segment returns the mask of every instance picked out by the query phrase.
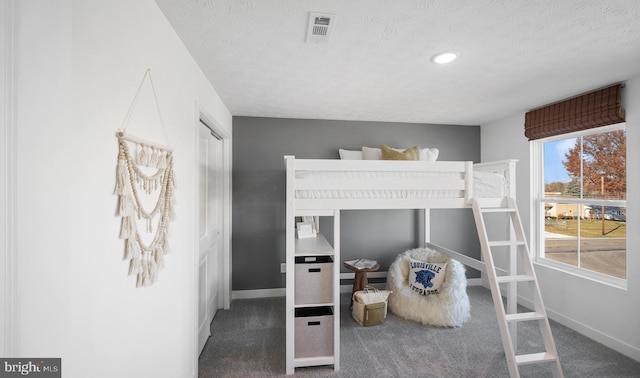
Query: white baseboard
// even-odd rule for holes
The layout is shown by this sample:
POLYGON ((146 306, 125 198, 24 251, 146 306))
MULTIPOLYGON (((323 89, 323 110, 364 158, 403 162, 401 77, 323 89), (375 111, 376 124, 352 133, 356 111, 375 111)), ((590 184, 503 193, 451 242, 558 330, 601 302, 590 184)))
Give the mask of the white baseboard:
POLYGON ((277 297, 286 296, 286 288, 275 288, 273 289, 264 289, 248 290, 244 290, 232 291, 232 300, 237 299, 251 299, 258 298, 277 297))
POLYGON ((481 278, 469 278, 471 279, 467 279, 467 286, 484 286, 481 278))
MULTIPOLYGON (((374 272, 368 272, 367 274, 367 278, 386 278, 387 276, 387 272, 385 271, 378 271, 374 272)), ((340 273, 340 279, 343 280, 349 280, 349 279, 353 280, 355 277, 355 273, 351 272, 346 272, 348 273, 340 273)))

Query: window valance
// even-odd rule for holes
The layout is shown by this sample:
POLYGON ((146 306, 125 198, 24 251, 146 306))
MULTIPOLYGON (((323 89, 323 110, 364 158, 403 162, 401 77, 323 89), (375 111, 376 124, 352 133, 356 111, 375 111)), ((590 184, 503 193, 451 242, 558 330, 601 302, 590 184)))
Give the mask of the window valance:
POLYGON ((529 140, 533 140, 603 126, 624 122, 625 118, 624 110, 621 105, 621 99, 622 83, 600 89, 527 112, 525 116, 525 135, 529 140))

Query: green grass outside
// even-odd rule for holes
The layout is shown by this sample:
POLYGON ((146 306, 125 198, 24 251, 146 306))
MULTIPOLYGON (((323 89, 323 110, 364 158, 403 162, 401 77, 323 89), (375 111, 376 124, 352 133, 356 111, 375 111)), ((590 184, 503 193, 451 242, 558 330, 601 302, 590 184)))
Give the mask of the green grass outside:
MULTIPOLYGON (((605 235, 602 234, 602 220, 587 220, 580 220, 581 233, 581 237, 606 237, 613 238, 626 237, 626 223, 624 222, 605 220, 604 225, 605 235)), ((554 224, 545 224, 545 231, 555 233, 573 236, 577 235, 578 220, 563 220, 565 221, 549 222, 554 224), (563 222, 566 222, 566 228, 559 225, 563 222)))

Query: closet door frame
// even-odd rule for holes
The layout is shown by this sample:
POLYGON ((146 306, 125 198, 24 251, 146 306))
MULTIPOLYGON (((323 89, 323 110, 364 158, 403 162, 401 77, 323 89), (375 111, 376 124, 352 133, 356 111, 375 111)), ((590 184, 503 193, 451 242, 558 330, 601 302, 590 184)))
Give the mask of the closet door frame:
MULTIPOLYGON (((220 241, 222 248, 220 261, 222 262, 221 275, 218 299, 216 305, 217 309, 229 309, 232 297, 231 278, 231 224, 232 188, 231 177, 232 167, 231 132, 226 130, 212 117, 208 113, 203 105, 196 102, 195 111, 194 134, 194 160, 196 165, 194 169, 198 170, 198 146, 201 127, 205 124, 220 141, 222 152, 222 215, 222 220, 220 241)), ((194 233, 194 246, 193 289, 193 351, 195 371, 198 371, 199 343, 199 300, 198 296, 199 288, 198 274, 200 269, 199 231, 195 226, 194 233)), ((199 185, 196 180, 194 198, 198 198, 199 185)), ((194 224, 198 224, 198 210, 194 211, 196 217, 194 224)), ((195 175, 197 181, 198 171, 195 175)), ((196 202, 195 206, 199 206, 196 202)))

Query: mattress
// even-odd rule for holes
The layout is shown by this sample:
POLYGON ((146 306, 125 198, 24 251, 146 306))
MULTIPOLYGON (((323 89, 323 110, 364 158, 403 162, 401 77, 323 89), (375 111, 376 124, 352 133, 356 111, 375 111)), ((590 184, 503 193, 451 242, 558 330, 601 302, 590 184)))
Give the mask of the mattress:
MULTIPOLYGON (((424 190, 381 190, 362 189, 358 190, 295 190, 296 199, 399 199, 430 198, 464 198, 464 192, 460 190, 432 189, 424 190)), ((377 171, 297 171, 295 179, 338 180, 375 180, 375 181, 408 179, 415 180, 462 179, 461 173, 449 172, 399 172, 377 171)), ((473 197, 480 198, 503 198, 506 192, 504 176, 498 173, 479 171, 473 171, 473 197)))

